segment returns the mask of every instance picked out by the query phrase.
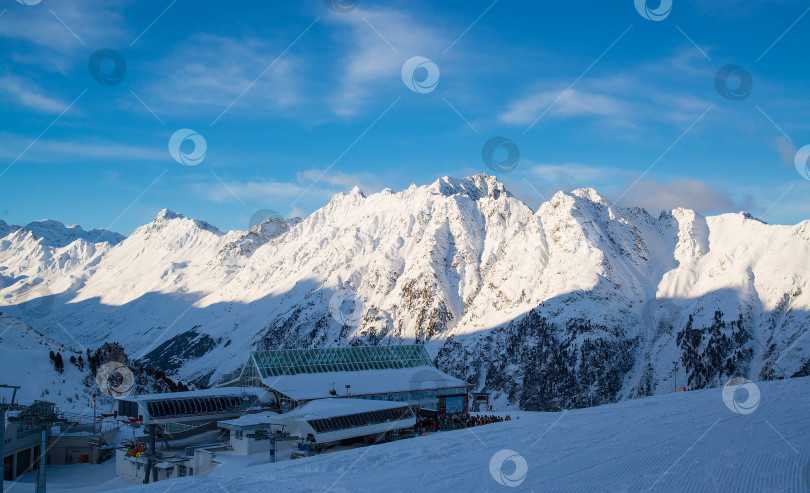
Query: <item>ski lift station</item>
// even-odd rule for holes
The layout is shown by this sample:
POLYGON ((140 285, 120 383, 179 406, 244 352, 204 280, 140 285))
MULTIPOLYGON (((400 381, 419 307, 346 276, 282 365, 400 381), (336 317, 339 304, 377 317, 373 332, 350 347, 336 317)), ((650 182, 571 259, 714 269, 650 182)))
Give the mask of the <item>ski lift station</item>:
POLYGON ((216 465, 215 449, 228 450, 228 454, 243 455, 270 452, 271 462, 276 460, 276 443, 300 442, 299 447, 308 451, 360 440, 367 444, 382 441, 414 427, 419 414, 455 413, 466 410, 468 383, 436 370, 422 345, 273 350, 252 352, 240 372, 216 388, 174 393, 131 396, 115 401, 113 410, 117 419, 146 426, 148 446, 132 445, 119 447, 116 457, 116 474, 147 480, 158 480, 202 473, 216 465), (190 437, 217 430, 227 434, 227 440, 204 446, 184 447, 182 455, 178 452, 157 454, 156 437, 162 437, 166 449, 169 441, 188 441, 190 437))

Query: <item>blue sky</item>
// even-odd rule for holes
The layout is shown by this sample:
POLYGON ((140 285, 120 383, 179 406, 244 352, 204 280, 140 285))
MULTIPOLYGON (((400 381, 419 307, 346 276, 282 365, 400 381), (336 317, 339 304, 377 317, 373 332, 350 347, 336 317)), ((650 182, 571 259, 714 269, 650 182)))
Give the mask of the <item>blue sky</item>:
MULTIPOLYGON (((799 175, 793 162, 796 150, 810 143, 810 76, 807 1, 674 0, 669 16, 655 21, 644 18, 632 2, 519 2, 515 1, 389 2, 360 1, 345 13, 319 0, 301 2, 101 1, 4 0, 0 5, 0 112, 0 219, 19 225, 46 217, 85 227, 105 227, 127 234, 166 208, 213 223, 222 229, 245 229, 256 210, 271 209, 285 215, 306 215, 327 203, 333 194, 359 186, 368 193, 430 183, 442 175, 461 177, 482 172, 494 174, 533 208, 556 191, 590 186, 622 205, 641 205, 656 214, 679 205, 708 214, 745 210, 772 223, 795 223, 810 217, 810 182, 799 175), (495 173, 482 162, 481 147, 496 135, 511 140, 521 152, 517 167, 510 173, 495 173), (180 129, 192 129, 206 141, 206 156, 197 166, 183 166, 168 153, 169 138, 180 129), (430 92, 413 92, 402 82, 402 65, 416 55, 430 59, 440 71, 439 82, 430 92), (751 93, 738 102, 723 97, 714 85, 717 72, 730 63, 751 73, 751 93), (100 49, 114 50, 127 63, 122 81, 113 85, 97 82, 87 64, 100 49)), ((116 65, 109 56, 98 71, 103 79, 116 65)), ((189 154, 195 147, 187 140, 179 152, 189 154)))

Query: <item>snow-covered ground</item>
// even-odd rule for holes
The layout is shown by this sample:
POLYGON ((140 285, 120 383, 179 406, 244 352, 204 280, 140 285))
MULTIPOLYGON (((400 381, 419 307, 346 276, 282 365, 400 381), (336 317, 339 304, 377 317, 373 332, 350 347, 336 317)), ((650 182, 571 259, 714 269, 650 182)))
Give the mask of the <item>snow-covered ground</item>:
MULTIPOLYGON (((260 491, 270 487, 283 491, 539 491, 807 491, 810 456, 810 377, 785 381, 757 383, 760 393, 758 406, 751 414, 735 414, 724 402, 722 388, 665 395, 561 413, 519 413, 520 419, 470 429, 442 433, 339 453, 218 474, 215 469, 209 476, 178 480, 172 492, 220 491, 260 491), (508 459, 500 468, 490 460, 512 455, 498 452, 510 449, 525 459, 526 473, 522 483, 512 488, 497 483, 490 469, 507 484, 516 471, 516 464, 508 459)), ((166 483, 137 488, 152 492, 167 488, 166 483)), ((736 397, 744 402, 748 395, 740 388, 736 397)))
MULTIPOLYGON (((518 419, 464 430, 436 433, 426 436, 292 461, 238 468, 222 467, 202 476, 143 486, 130 486, 122 491, 165 491, 170 485, 172 493, 217 491, 240 492, 274 490, 290 492, 301 491, 544 491, 780 491, 797 492, 810 490, 810 377, 755 384, 761 393, 756 404, 737 408, 749 414, 735 413, 725 404, 722 388, 678 393, 559 413, 514 412, 518 419), (525 475, 517 467, 525 462, 525 475)), ((111 468, 103 465, 49 469, 49 491, 60 491, 82 467, 95 473, 83 475, 76 488, 99 491, 128 485, 120 480, 110 481, 111 468)), ((9 491, 32 492, 33 484, 18 484, 9 491)), ((749 398, 741 388, 735 395, 740 402, 749 398)))

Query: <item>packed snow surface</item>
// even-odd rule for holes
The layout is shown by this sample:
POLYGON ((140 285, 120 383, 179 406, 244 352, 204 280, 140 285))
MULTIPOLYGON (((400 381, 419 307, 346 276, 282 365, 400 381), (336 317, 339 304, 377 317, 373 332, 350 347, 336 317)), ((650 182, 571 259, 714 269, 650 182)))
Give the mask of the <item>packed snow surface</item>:
MULTIPOLYGON (((760 392, 758 404, 750 414, 735 413, 725 404, 722 388, 677 393, 578 410, 554 413, 519 412, 519 419, 462 430, 453 431, 303 459, 256 466, 220 474, 215 468, 209 475, 135 487, 126 491, 164 491, 170 486, 173 493, 212 491, 244 492, 273 490, 291 492, 341 492, 546 491, 663 491, 808 491, 810 478, 810 377, 756 384, 760 392), (516 477, 517 468, 511 459, 499 467, 490 463, 500 457, 514 457, 516 452, 526 461, 526 477, 516 477), (521 482, 511 488, 498 483, 495 476, 503 481, 521 482)), ((743 389, 737 389, 737 403, 743 403, 749 398, 743 389)))

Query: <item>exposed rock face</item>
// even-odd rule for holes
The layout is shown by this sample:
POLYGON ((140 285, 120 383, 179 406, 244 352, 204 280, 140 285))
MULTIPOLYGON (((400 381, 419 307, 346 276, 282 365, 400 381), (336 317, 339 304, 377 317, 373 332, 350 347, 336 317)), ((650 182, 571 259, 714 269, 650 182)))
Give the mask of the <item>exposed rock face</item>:
POLYGON ((479 175, 463 179, 442 178, 427 186, 364 195, 359 189, 339 195, 304 220, 272 218, 246 232, 222 232, 209 224, 166 211, 119 243, 91 243, 80 237, 66 245, 13 231, 0 241, 0 304, 55 340, 68 338, 58 324, 91 348, 112 340, 123 343, 131 357, 144 358, 177 378, 202 384, 214 382, 243 363, 250 349, 423 342, 441 368, 495 394, 496 404, 535 409, 581 406, 689 388, 723 385, 732 375, 764 380, 808 373, 810 301, 807 284, 810 271, 810 220, 794 226, 768 225, 744 213, 708 217, 680 208, 653 217, 640 208, 618 208, 591 189, 556 194, 534 211, 510 194, 493 176, 479 175), (25 309, 38 298, 48 301, 37 311, 25 309))

